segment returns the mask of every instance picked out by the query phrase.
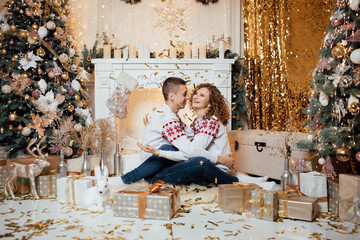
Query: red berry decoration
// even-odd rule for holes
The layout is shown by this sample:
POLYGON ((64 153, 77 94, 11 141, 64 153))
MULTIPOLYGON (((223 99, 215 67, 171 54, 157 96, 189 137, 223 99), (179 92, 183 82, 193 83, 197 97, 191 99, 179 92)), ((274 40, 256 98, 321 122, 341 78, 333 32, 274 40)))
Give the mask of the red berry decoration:
POLYGON ((331 23, 331 24, 333 27, 337 27, 341 25, 342 24, 342 20, 340 19, 335 18, 331 23))

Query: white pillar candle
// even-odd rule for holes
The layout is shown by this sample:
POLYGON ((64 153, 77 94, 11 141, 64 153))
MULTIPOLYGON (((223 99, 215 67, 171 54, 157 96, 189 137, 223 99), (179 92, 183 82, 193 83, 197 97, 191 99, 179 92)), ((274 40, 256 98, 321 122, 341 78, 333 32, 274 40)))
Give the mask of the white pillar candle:
POLYGON ((164 50, 163 53, 163 58, 169 58, 169 51, 168 50, 164 50))
POLYGON ((121 58, 121 53, 122 53, 121 49, 114 49, 114 58, 118 58, 117 59, 121 58))
POLYGON ((111 58, 111 45, 109 44, 104 44, 103 47, 103 58, 111 58))
POLYGON ((127 47, 129 47, 129 58, 136 58, 136 49, 135 45, 131 45, 131 44, 127 47))
POLYGON ((188 59, 191 58, 191 46, 189 45, 185 45, 184 48, 184 58, 188 59))
POLYGON ((123 53, 123 57, 124 59, 128 59, 129 53, 129 49, 128 48, 124 48, 123 53))
POLYGON ((198 47, 196 45, 192 45, 192 58, 196 59, 197 57, 198 59, 198 47))
POLYGON ((150 58, 150 54, 149 45, 145 44, 143 47, 143 58, 150 58))
POLYGON ((138 52, 138 58, 144 58, 143 53, 143 42, 139 42, 138 47, 139 45, 138 52))
POLYGON ((224 43, 225 42, 221 41, 219 43, 219 59, 224 59, 224 43))
POLYGON ((202 59, 206 59, 206 45, 200 45, 199 48, 199 58, 202 59))
POLYGON ((175 47, 170 45, 170 58, 176 58, 177 56, 176 48, 175 47))

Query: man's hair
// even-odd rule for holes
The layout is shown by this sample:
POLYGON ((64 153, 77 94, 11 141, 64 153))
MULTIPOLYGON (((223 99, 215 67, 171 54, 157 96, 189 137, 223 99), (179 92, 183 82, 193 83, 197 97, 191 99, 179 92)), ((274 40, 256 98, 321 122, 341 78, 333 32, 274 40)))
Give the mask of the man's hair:
POLYGON ((178 90, 180 85, 186 85, 186 83, 183 79, 175 77, 170 77, 166 79, 163 84, 162 91, 165 101, 167 101, 170 92, 177 93, 178 90))

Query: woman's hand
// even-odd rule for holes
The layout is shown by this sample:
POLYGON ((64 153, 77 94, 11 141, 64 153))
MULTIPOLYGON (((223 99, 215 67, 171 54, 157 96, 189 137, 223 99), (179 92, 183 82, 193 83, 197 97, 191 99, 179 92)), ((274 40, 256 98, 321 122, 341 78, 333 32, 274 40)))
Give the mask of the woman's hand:
POLYGON ((160 155, 160 151, 149 145, 143 146, 145 145, 143 145, 139 142, 137 142, 137 146, 145 152, 153 154, 158 156, 160 155))
POLYGON ((234 163, 234 159, 232 157, 232 153, 229 153, 229 154, 222 156, 218 156, 218 158, 217 163, 220 164, 224 165, 230 169, 232 168, 234 163))

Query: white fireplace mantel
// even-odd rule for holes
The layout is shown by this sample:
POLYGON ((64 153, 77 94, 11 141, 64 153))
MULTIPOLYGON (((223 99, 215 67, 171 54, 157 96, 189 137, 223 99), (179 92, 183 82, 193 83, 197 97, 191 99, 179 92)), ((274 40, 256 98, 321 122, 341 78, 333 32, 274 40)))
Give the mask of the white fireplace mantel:
POLYGON ((187 81, 191 87, 200 83, 211 83, 218 87, 229 103, 231 105, 231 65, 236 61, 233 59, 164 59, 160 58, 148 59, 93 59, 92 62, 95 66, 94 113, 95 119, 103 118, 109 116, 109 110, 106 105, 106 101, 111 95, 117 83, 111 78, 116 78, 122 70, 139 80, 138 88, 159 88, 164 80, 169 77, 179 77, 187 81))

